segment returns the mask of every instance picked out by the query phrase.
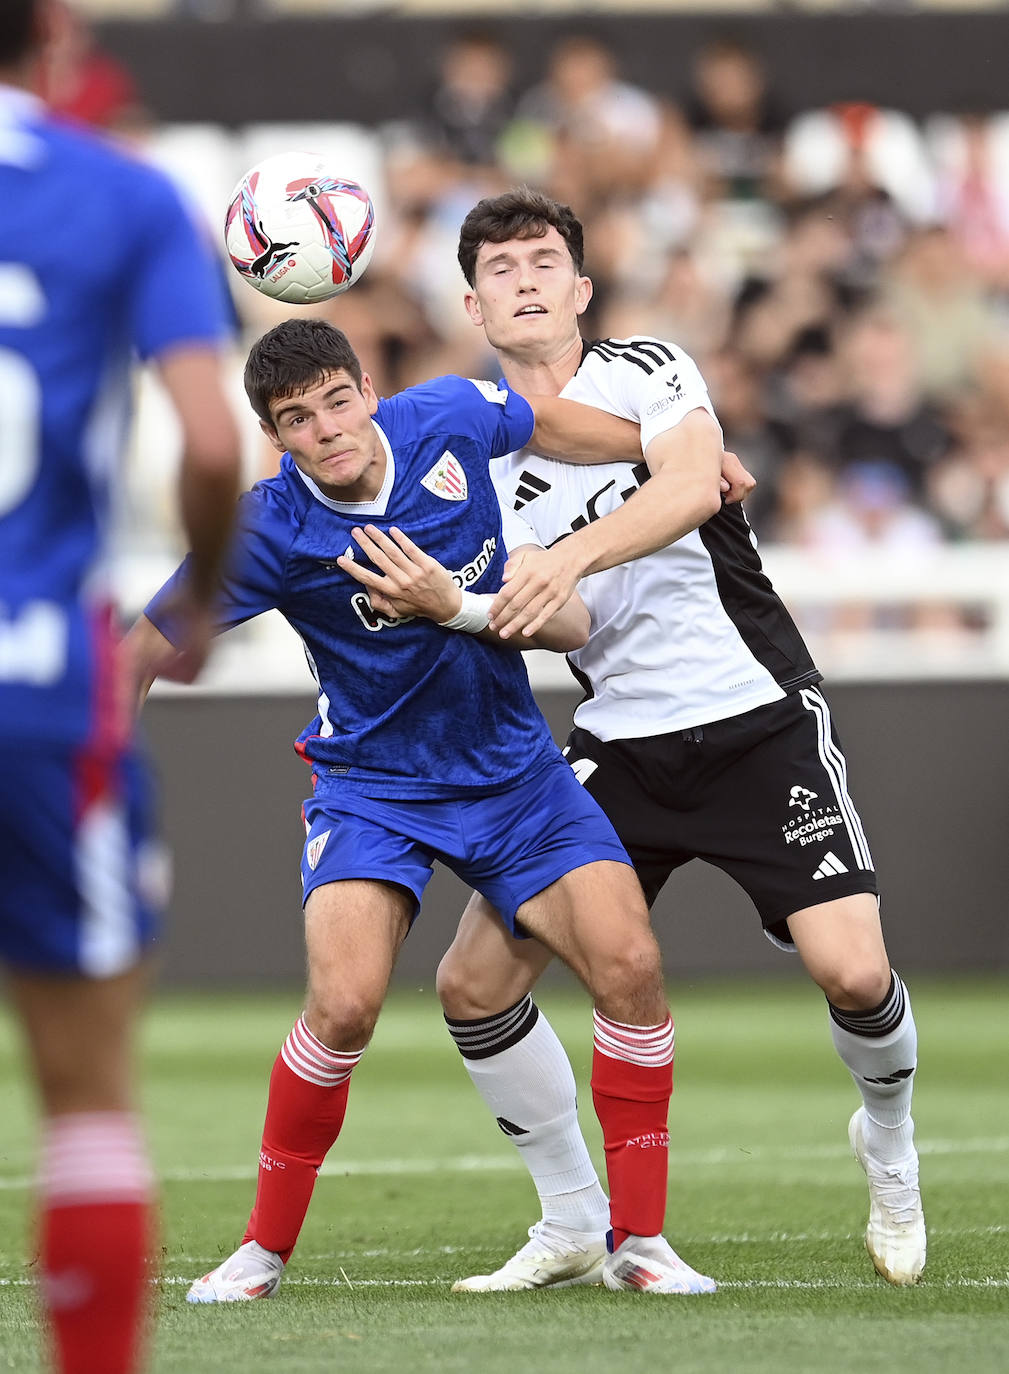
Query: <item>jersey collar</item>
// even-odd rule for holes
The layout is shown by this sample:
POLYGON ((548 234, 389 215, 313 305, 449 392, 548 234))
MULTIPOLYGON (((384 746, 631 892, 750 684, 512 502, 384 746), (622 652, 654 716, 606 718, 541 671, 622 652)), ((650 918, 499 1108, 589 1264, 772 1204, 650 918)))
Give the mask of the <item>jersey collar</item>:
POLYGON ((369 501, 349 502, 342 502, 325 495, 314 480, 292 462, 295 471, 316 500, 334 511, 356 517, 369 515, 384 516, 387 508, 395 478, 395 461, 389 441, 380 426, 376 422, 375 427, 386 456, 386 470, 382 486, 376 497, 369 501))

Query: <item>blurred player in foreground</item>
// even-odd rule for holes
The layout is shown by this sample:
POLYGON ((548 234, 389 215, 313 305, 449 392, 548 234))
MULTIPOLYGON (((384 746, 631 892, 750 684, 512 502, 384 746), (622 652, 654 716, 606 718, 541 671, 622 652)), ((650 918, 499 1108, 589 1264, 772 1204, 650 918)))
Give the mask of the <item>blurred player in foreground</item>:
POLYGON ((42 1302, 51 1325, 57 1366, 70 1374, 123 1374, 137 1366, 152 1243, 150 1170, 132 1104, 131 1035, 142 988, 144 955, 154 933, 156 899, 150 890, 147 788, 128 727, 131 690, 116 638, 108 564, 108 529, 128 411, 131 347, 157 364, 181 423, 185 447, 179 496, 195 569, 181 623, 191 666, 199 665, 209 638, 208 603, 230 526, 238 480, 238 435, 221 387, 217 349, 225 331, 215 270, 172 189, 162 177, 92 137, 50 120, 30 91, 49 31, 49 0, 5 0, 0 13, 0 873, 0 957, 7 966, 13 1003, 24 1027, 43 1111, 39 1187, 42 1302))
MULTIPOLYGON (((372 1035, 396 958, 437 859, 487 895, 508 929, 533 932, 571 967, 593 995, 598 1113, 606 1141, 614 1228, 655 1255, 654 1291, 708 1293, 715 1284, 683 1264, 662 1239, 672 1043, 659 954, 637 880, 611 826, 559 754, 531 694, 522 658, 488 628, 488 607, 500 585, 509 546, 520 553, 528 533, 514 515, 505 529, 488 462, 531 441, 550 452, 632 453, 639 442, 634 425, 552 396, 529 402, 489 383, 448 376, 379 401, 345 335, 319 320, 298 319, 276 326, 253 346, 246 368, 246 390, 268 438, 283 456, 279 476, 259 483, 243 498, 240 534, 217 614, 221 630, 275 606, 302 636, 319 691, 319 714, 299 738, 297 749, 312 766, 314 795, 303 806, 307 834, 302 863, 308 971, 307 1005, 273 1065, 254 1210, 240 1250, 190 1288, 189 1300, 203 1303, 267 1297, 276 1291, 302 1225, 319 1168, 342 1128, 351 1075, 372 1035)), ((188 575, 184 565, 149 606, 132 634, 142 660, 155 664, 176 642, 171 606, 188 575)), ((583 643, 589 617, 573 595, 542 621, 535 643, 565 651, 583 643)), ((641 1286, 616 1256, 603 1277, 615 1289, 641 1286)), ((705 505, 719 505, 719 445, 707 474, 705 505)))
MULTIPOLYGON (((577 708, 566 754, 575 774, 611 818, 635 865, 650 906, 673 869, 697 857, 724 869, 749 894, 772 941, 796 950, 827 998, 833 1042, 864 1100, 848 1126, 851 1144, 868 1178, 871 1208, 865 1243, 879 1273, 898 1286, 917 1282, 925 1263, 926 1242, 910 1107, 918 1044, 907 989, 889 964, 880 925, 876 879, 864 831, 847 789, 846 766, 815 668, 797 629, 763 573, 747 521, 738 505, 695 516, 691 493, 705 484, 721 437, 703 381, 693 361, 676 346, 646 337, 583 343, 577 324, 592 291, 582 272, 582 227, 568 208, 523 189, 478 203, 462 227, 459 252, 470 315, 497 351, 507 385, 528 395, 559 394, 640 422, 644 464, 588 467, 557 463, 526 449, 491 466, 502 503, 520 511, 544 547, 512 558, 490 622, 503 636, 521 640, 578 586, 592 619, 588 640, 570 659, 587 696, 577 708)), ((476 1087, 533 1174, 543 1211, 526 1244, 498 1272, 460 1280, 457 1291, 496 1291, 594 1280, 605 1257, 606 1203, 577 1124, 574 1077, 558 1039, 530 995, 552 954, 536 941, 510 940, 484 896, 474 896, 438 975, 447 1023, 476 1087)))

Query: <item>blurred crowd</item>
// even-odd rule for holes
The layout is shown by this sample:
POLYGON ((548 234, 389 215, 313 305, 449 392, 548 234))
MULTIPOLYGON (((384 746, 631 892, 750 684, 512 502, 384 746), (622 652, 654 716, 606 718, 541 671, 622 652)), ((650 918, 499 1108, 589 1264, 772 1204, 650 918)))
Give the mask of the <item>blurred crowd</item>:
MULTIPOLYGON (((750 518, 762 539, 812 548, 916 548, 945 541, 1009 539, 1009 116, 945 112, 923 128, 898 111, 854 104, 798 113, 782 111, 757 54, 726 38, 695 53, 690 87, 672 100, 626 81, 609 48, 588 32, 572 33, 551 50, 543 80, 527 87, 496 33, 467 30, 446 46, 429 100, 413 121, 382 128, 383 219, 376 255, 363 281, 320 311, 347 330, 382 393, 444 371, 495 377, 494 359, 464 313, 455 246, 459 223, 477 199, 523 181, 572 205, 586 226, 587 269, 596 289, 583 327, 587 337, 652 333, 684 347, 705 375, 726 439, 759 479, 750 518)), ((136 138, 145 126, 129 79, 92 48, 79 26, 53 76, 51 99, 70 113, 136 138)), ((237 282, 239 329, 250 337, 284 312, 237 282)))

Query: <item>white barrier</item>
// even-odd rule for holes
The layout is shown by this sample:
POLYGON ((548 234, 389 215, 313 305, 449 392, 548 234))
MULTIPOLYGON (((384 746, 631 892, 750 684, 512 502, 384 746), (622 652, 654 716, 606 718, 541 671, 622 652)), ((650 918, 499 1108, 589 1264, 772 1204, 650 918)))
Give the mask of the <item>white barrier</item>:
MULTIPOLYGON (((846 556, 769 546, 761 549, 765 569, 805 634, 814 658, 829 680, 1009 679, 1009 543, 940 547, 911 553, 861 550, 846 556)), ((160 692, 195 691, 216 695, 315 694, 299 638, 275 611, 233 631, 222 639, 202 680, 194 689, 158 684, 160 692)), ((173 568, 170 560, 162 557, 129 558, 121 568, 120 587, 126 613, 133 616, 173 568)), ((527 658, 533 685, 541 689, 571 688, 574 683, 562 656, 534 650, 527 658)))

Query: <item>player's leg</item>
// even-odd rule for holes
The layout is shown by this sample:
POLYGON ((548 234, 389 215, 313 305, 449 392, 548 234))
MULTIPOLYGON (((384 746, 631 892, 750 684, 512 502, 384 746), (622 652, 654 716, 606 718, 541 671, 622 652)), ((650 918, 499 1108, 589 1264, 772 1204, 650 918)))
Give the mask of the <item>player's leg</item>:
MULTIPOLYGON (((733 876, 753 899, 770 938, 798 949, 809 971, 828 999, 833 1043, 863 1095, 873 1147, 914 1186, 898 1185, 894 1222, 914 1249, 899 1269, 885 1260, 892 1282, 912 1282, 924 1263, 924 1230, 917 1193, 917 1158, 910 1143, 910 1099, 916 1053, 915 1029, 906 988, 890 968, 880 926, 876 878, 864 830, 848 790, 846 763, 824 697, 815 689, 805 689, 793 696, 705 729, 698 753, 706 763, 699 806, 688 824, 696 826, 695 850, 733 876)), ((879 1210, 871 1171, 873 1218, 879 1210)))
POLYGON ((23 1024, 43 1110, 38 1195, 43 1306, 51 1332, 56 1367, 65 1374, 127 1374, 139 1366, 150 1276, 152 1182, 132 1092, 132 1035, 143 985, 143 952, 155 928, 154 892, 145 890, 148 812, 145 779, 135 759, 113 747, 72 752, 40 748, 0 751, 0 957, 7 963, 12 1000, 23 1024))
MULTIPOLYGON (((548 958, 537 941, 513 938, 489 904, 476 895, 467 909, 456 937, 438 969, 439 991, 451 1032, 478 1091, 496 1118, 522 1126, 521 1134, 509 1134, 533 1178, 541 1202, 541 1221, 530 1233, 530 1243, 500 1270, 462 1282, 464 1287, 496 1287, 518 1279, 524 1287, 533 1272, 538 1286, 552 1282, 551 1274, 565 1276, 581 1262, 607 1204, 577 1123, 575 1082, 565 1052, 542 1011, 528 998, 535 979, 548 958), (548 1255, 536 1247, 543 1226, 552 1246, 548 1255), (564 1254, 562 1227, 574 1228, 568 1254, 564 1254)), ((632 858, 648 899, 652 901, 680 856, 673 851, 671 815, 651 797, 653 761, 623 743, 607 744, 576 728, 565 752, 578 780, 615 825, 618 836, 632 858)))
POLYGON ((413 893, 384 882, 352 879, 330 882, 313 889, 305 902, 305 922, 308 980, 305 1008, 278 1054, 271 1074, 254 1207, 240 1248, 226 1261, 192 1285, 187 1300, 198 1303, 246 1300, 274 1296, 302 1226, 321 1165, 343 1126, 351 1075, 372 1035, 396 957, 418 903, 413 893))
POLYGON ((668 1166, 668 1107, 672 1088, 673 1024, 665 1001, 661 960, 641 890, 629 864, 600 860, 570 871, 518 907, 520 924, 562 959, 590 991, 594 1002, 593 1104, 602 1129, 611 1202, 612 1252, 604 1263, 604 1282, 612 1289, 636 1289, 656 1293, 698 1293, 714 1291, 715 1283, 684 1264, 663 1238, 668 1166))
POLYGON ((449 1029, 472 1081, 500 1127, 516 1147, 533 1180, 541 1205, 541 1219, 531 1228, 529 1241, 499 1270, 458 1281, 452 1291, 496 1291, 599 1282, 610 1211, 578 1123, 575 1080, 564 1047, 530 994, 535 981, 552 956, 538 941, 512 937, 488 901, 474 893, 460 923, 459 930, 438 971, 438 989, 449 1029))
POLYGON ((913 1083, 917 1062, 917 1036, 909 994, 898 974, 891 970, 884 943, 876 897, 862 893, 795 912, 788 920, 789 930, 805 966, 827 997, 833 1043, 863 1099, 849 1126, 849 1140, 866 1174, 870 1193, 870 1214, 865 1243, 877 1270, 892 1283, 901 1286, 917 1282, 926 1261, 926 1236, 911 1113, 913 1083))
POLYGON ((39 1174, 43 1299, 53 1330, 58 1370, 66 1374, 126 1374, 139 1366, 141 1335, 147 1312, 147 1265, 152 1249, 152 1177, 132 1100, 132 1034, 144 981, 139 970, 100 981, 18 972, 10 977, 11 997, 23 1023, 42 1103, 43 1127, 39 1174))

